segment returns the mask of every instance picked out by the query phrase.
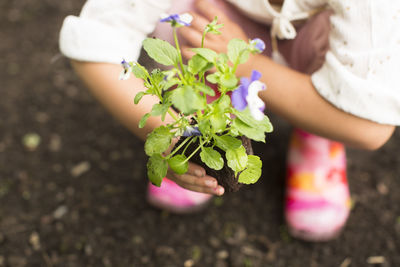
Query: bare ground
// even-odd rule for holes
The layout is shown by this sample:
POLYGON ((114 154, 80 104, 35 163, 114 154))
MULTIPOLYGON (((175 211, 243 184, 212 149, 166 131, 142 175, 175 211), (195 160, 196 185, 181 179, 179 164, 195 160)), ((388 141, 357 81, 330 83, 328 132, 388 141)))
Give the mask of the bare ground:
POLYGON ((205 211, 194 215, 178 216, 151 208, 145 201, 146 181, 143 144, 115 121, 99 106, 72 72, 67 60, 59 56, 57 41, 62 20, 66 15, 78 13, 83 1, 51 1, 5 0, 0 2, 0 199, 0 266, 18 267, 23 266, 122 266, 341 266, 400 266, 400 160, 400 131, 396 132, 392 139, 379 151, 371 152, 348 150, 348 172, 354 205, 347 227, 338 239, 327 243, 315 244, 294 240, 288 235, 282 216, 282 209, 286 148, 290 127, 284 122, 272 116, 275 130, 266 144, 255 144, 255 153, 261 155, 264 165, 262 182, 215 200, 205 211), (28 149, 23 137, 40 137, 40 143, 28 149))

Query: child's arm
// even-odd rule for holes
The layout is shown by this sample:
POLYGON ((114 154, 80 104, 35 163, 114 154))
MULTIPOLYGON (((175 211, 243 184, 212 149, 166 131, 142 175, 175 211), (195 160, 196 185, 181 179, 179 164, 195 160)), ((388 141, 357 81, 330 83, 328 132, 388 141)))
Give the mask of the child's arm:
MULTIPOLYGON (((122 70, 121 66, 114 64, 88 62, 84 62, 72 60, 71 62, 73 67, 76 72, 85 83, 95 97, 125 126, 143 140, 145 140, 147 134, 151 132, 155 128, 163 124, 159 117, 152 116, 148 119, 145 127, 140 129, 138 124, 142 116, 150 111, 151 107, 158 102, 158 98, 151 96, 145 96, 139 104, 135 105, 132 101, 138 92, 146 89, 143 84, 143 81, 132 76, 127 80, 118 80, 119 75, 122 70)), ((172 118, 167 114, 166 119, 166 123, 172 122, 172 118)))
MULTIPOLYGON (((267 108, 288 120, 295 126, 325 137, 340 141, 351 146, 367 149, 376 149, 383 145, 390 137, 394 130, 394 126, 381 124, 352 115, 335 107, 325 100, 316 90, 311 81, 310 75, 305 75, 276 63, 264 55, 251 56, 251 59, 245 64, 238 67, 237 76, 249 76, 254 68, 262 73, 262 81, 269 86, 267 90, 261 92, 261 97, 265 102, 267 108)), ((181 29, 181 33, 192 46, 198 46, 201 36, 197 33, 211 20, 217 15, 219 19, 224 25, 221 35, 208 37, 205 45, 219 52, 225 52, 226 46, 231 38, 240 38, 244 40, 248 39, 245 33, 221 11, 216 8, 209 8, 208 1, 198 0, 195 5, 202 14, 194 14, 194 19, 190 28, 186 27, 181 29)), ((188 48, 182 52, 186 57, 190 57, 192 53, 188 48)))
POLYGON ((391 136, 395 127, 390 125, 384 125, 360 118, 340 110, 332 105, 319 95, 312 84, 310 75, 302 74, 274 62, 267 57, 259 55, 254 57, 245 65, 239 68, 238 72, 240 76, 249 76, 252 69, 257 69, 263 74, 262 79, 268 86, 267 90, 261 92, 261 98, 266 102, 266 106, 274 112, 290 121, 293 125, 319 135, 343 142, 348 145, 366 149, 376 149, 383 145, 391 136))

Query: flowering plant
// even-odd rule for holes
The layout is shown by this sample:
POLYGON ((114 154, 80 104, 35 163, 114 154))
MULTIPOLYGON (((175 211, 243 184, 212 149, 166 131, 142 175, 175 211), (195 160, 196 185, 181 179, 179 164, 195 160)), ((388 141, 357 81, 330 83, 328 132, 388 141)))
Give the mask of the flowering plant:
POLYGON ((239 39, 233 39, 228 43, 227 54, 219 53, 204 47, 205 36, 209 33, 220 34, 218 29, 223 26, 217 23, 217 17, 205 27, 202 37, 201 47, 191 49, 196 54, 185 64, 182 59, 181 52, 176 32, 176 28, 190 25, 192 18, 189 14, 175 15, 165 16, 160 20, 172 24, 175 43, 175 48, 167 42, 156 38, 148 38, 143 41, 143 46, 148 55, 157 62, 167 66, 173 66, 168 70, 155 69, 150 72, 139 63, 122 61, 124 70, 121 74, 122 79, 127 78, 132 71, 137 78, 143 79, 147 90, 139 92, 135 97, 134 101, 136 105, 144 95, 154 95, 158 97, 159 103, 153 105, 151 111, 143 116, 139 123, 139 128, 143 128, 149 116, 161 116, 163 122, 167 113, 173 118, 174 122, 154 129, 148 136, 145 143, 145 153, 150 157, 147 164, 148 176, 153 184, 160 186, 163 178, 166 174, 169 166, 175 173, 182 174, 188 171, 188 161, 193 157, 195 153, 199 153, 201 160, 205 165, 214 170, 220 170, 227 164, 234 173, 240 183, 250 184, 256 182, 261 175, 262 162, 258 156, 248 155, 241 141, 237 136, 245 136, 255 141, 265 142, 265 132, 272 132, 272 126, 267 116, 263 114, 264 104, 257 94, 261 90, 265 90, 265 85, 259 81, 261 74, 254 70, 250 79, 246 78, 238 79, 235 74, 238 65, 247 61, 250 53, 261 53, 266 46, 261 39, 250 40, 249 43, 239 39), (177 145, 166 155, 167 151, 176 137, 182 137, 177 145), (190 154, 186 153, 188 146, 196 141, 198 145, 190 154), (207 103, 207 96, 215 98, 212 102, 207 103), (218 90, 211 89, 213 83, 218 90))

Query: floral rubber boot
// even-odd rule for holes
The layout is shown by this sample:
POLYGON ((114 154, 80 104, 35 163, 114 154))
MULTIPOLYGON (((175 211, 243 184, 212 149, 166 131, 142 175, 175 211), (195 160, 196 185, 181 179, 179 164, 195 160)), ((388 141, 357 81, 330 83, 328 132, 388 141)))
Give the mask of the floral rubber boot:
POLYGON ((208 194, 200 193, 188 190, 183 188, 174 182, 168 179, 169 178, 164 178, 160 187, 155 186, 149 182, 148 188, 147 197, 148 202, 155 207, 175 213, 189 213, 198 211, 205 207, 212 198, 212 195, 208 194))
POLYGON ((292 135, 288 155, 288 169, 286 191, 286 203, 285 216, 291 235, 297 238, 309 241, 327 241, 333 239, 338 235, 345 224, 349 215, 351 203, 349 189, 346 176, 346 160, 345 149, 343 144, 310 134, 304 131, 296 129, 292 135))

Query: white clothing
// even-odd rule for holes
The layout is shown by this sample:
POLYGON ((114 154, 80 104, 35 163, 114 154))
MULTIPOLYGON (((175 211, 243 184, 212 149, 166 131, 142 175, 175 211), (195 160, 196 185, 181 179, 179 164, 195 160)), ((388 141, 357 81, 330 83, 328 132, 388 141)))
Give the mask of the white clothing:
MULTIPOLYGON (((330 19, 331 27, 329 40, 330 48, 326 55, 326 60, 322 67, 312 75, 312 83, 321 96, 338 108, 354 115, 380 123, 395 125, 400 125, 400 87, 398 86, 400 65, 400 31, 396 25, 400 25, 400 1, 378 0, 355 0, 351 1, 335 0, 285 0, 280 11, 271 9, 266 0, 226 0, 236 6, 247 15, 260 22, 272 24, 273 34, 279 38, 293 39, 296 33, 291 24, 292 20, 305 18, 315 8, 328 7, 334 11, 330 19)), ((60 35, 60 49, 65 56, 78 60, 100 62, 119 63, 121 59, 136 60, 140 52, 141 44, 145 37, 153 31, 161 14, 167 12, 173 1, 169 0, 87 0, 79 17, 69 16, 65 19, 60 35)), ((180 0, 179 4, 190 2, 189 0, 180 0)))

